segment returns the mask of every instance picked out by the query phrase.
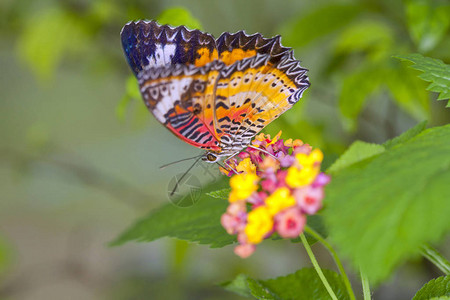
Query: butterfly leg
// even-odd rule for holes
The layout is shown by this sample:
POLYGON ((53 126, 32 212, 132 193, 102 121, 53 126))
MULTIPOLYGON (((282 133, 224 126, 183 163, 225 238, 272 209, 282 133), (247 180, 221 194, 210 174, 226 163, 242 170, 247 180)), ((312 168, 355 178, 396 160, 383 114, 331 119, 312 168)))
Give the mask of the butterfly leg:
POLYGON ((278 158, 269 152, 264 149, 259 148, 252 145, 248 145, 247 147, 260 151, 268 155, 277 160, 279 160, 278 158))
POLYGON ((239 154, 239 152, 237 152, 233 154, 226 158, 224 161, 225 166, 230 170, 232 170, 235 174, 239 174, 239 172, 232 167, 230 166, 232 165, 228 164, 228 161, 235 156, 239 154))
POLYGON ((224 161, 225 166, 231 170, 236 174, 239 174, 239 172, 232 167, 226 162, 228 161, 224 161))

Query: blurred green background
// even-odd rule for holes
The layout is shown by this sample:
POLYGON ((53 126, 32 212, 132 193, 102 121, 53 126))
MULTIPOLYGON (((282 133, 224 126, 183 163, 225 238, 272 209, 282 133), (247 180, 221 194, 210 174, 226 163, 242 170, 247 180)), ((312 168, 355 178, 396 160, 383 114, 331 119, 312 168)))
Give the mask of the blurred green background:
MULTIPOLYGON (((266 1, 260 0, 234 1, 151 1, 2 0, 0 4, 0 103, 1 107, 0 212, 0 299, 242 299, 221 289, 217 284, 244 272, 258 278, 268 278, 287 274, 309 264, 301 246, 285 241, 265 241, 251 258, 243 260, 234 255, 230 246, 220 250, 169 240, 110 248, 106 245, 129 225, 155 207, 168 202, 167 185, 172 177, 186 170, 190 163, 182 163, 160 171, 159 165, 198 154, 199 151, 177 139, 146 111, 122 52, 119 33, 124 23, 134 19, 158 19, 161 23, 182 24, 210 32, 217 37, 224 31, 259 32, 267 36, 281 34, 283 44, 294 48, 296 57, 308 68, 312 85, 301 102, 265 130, 272 134, 282 129, 284 138, 298 138, 324 150, 328 165, 354 140, 382 142, 397 135, 422 120, 429 120, 429 127, 450 122, 450 114, 443 101, 436 102, 436 95, 425 90, 427 84, 417 77, 418 73, 391 56, 396 54, 421 53, 450 63, 450 7, 447 1, 393 1, 389 0, 339 1, 266 1)), ((374 299, 409 299, 427 280, 440 274, 422 259, 418 258, 401 267, 393 277, 375 291, 374 299)), ((216 170, 195 167, 194 173, 204 185, 218 176, 216 170)), ((333 268, 331 260, 320 247, 315 247, 324 267, 333 268)))

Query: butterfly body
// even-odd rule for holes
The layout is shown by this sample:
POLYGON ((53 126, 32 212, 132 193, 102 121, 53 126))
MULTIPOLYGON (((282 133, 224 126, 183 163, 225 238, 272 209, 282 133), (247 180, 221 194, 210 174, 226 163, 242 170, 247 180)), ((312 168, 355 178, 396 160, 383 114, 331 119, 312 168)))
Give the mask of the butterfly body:
POLYGON ((260 34, 248 35, 241 31, 233 34, 224 33, 217 39, 206 33, 196 30, 191 31, 182 26, 176 27, 162 26, 154 21, 135 21, 125 25, 121 33, 122 43, 128 62, 138 81, 143 100, 156 119, 181 139, 194 146, 206 150, 203 160, 213 163, 222 158, 233 156, 250 144, 252 138, 268 124, 290 108, 300 99, 304 90, 309 87, 307 72, 293 56, 292 50, 281 45, 279 36, 269 39, 263 38, 260 34))

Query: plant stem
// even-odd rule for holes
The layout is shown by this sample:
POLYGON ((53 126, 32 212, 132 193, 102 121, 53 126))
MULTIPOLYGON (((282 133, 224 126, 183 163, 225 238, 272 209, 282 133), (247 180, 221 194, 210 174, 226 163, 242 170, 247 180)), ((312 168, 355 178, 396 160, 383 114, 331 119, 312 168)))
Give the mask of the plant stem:
POLYGON ((305 232, 312 236, 313 237, 321 243, 329 252, 333 258, 341 274, 348 294, 351 300, 355 300, 356 298, 352 289, 350 281, 337 254, 331 245, 318 233, 314 230, 308 226, 305 226, 305 232))
POLYGON ((364 273, 360 269, 360 275, 362 283, 363 292, 364 300, 371 300, 371 294, 370 289, 369 282, 367 278, 364 273))
POLYGON ((428 244, 424 244, 421 248, 421 254, 431 262, 438 268, 446 275, 450 275, 450 262, 438 252, 438 251, 428 244))
POLYGON ((300 238, 305 248, 314 267, 319 277, 324 285, 330 296, 333 300, 337 300, 337 298, 334 292, 329 284, 320 267, 310 247, 304 234, 305 233, 300 233, 300 238))

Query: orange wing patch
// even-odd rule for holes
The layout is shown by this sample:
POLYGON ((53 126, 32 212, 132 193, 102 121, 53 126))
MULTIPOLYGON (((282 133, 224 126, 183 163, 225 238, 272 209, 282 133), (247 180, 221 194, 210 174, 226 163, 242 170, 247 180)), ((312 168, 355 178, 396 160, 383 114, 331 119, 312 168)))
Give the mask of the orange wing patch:
POLYGON ((204 66, 208 63, 212 62, 214 60, 218 59, 218 53, 216 49, 213 49, 212 53, 211 50, 205 47, 204 47, 197 50, 197 57, 194 63, 195 66, 200 67, 204 66))
POLYGON ((237 61, 241 60, 245 58, 251 57, 256 55, 256 50, 245 50, 241 49, 237 48, 239 49, 234 49, 231 51, 223 51, 220 55, 220 60, 226 64, 226 65, 230 65, 237 61))
POLYGON ((273 64, 269 55, 263 56, 256 56, 242 60, 222 70, 223 77, 218 80, 216 92, 216 117, 217 121, 216 128, 223 130, 227 137, 221 137, 222 142, 241 146, 249 142, 251 138, 293 105, 300 98, 301 94, 308 86, 307 77, 303 76, 306 71, 290 64, 290 54, 286 54, 286 56, 273 64), (286 71, 281 69, 288 67, 290 75, 297 74, 302 79, 296 83, 296 77, 286 75, 286 71))

